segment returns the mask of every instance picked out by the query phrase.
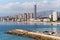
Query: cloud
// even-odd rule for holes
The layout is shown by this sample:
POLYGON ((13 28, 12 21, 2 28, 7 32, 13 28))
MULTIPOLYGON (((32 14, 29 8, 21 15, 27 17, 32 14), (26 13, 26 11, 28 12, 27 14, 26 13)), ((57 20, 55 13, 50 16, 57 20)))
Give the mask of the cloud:
POLYGON ((48 0, 43 0, 43 3, 48 3, 48 0))
MULTIPOLYGON (((7 11, 12 13, 15 12, 15 13, 18 12, 16 13, 23 12, 34 12, 34 8, 35 2, 27 2, 19 3, 21 2, 16 2, 14 3, 9 3, 4 5, 0 5, 0 9, 2 12, 6 12, 7 14, 7 11)), ((50 10, 60 10, 60 0, 50 0, 52 1, 46 0, 44 0, 40 2, 37 2, 37 9, 38 13, 39 11, 50 10)))
POLYGON ((9 3, 5 5, 0 6, 1 9, 6 9, 4 10, 10 9, 15 6, 18 6, 19 2, 15 2, 17 3, 9 3))

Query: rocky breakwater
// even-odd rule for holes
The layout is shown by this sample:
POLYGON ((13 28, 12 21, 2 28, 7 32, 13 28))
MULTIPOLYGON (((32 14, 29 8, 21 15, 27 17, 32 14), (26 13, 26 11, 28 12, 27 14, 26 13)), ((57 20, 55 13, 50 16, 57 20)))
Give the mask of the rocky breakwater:
POLYGON ((38 40, 60 40, 60 37, 58 37, 50 35, 46 35, 41 33, 31 32, 25 30, 18 29, 14 30, 11 30, 5 33, 10 34, 21 36, 21 35, 24 36, 25 36, 37 39, 38 40))

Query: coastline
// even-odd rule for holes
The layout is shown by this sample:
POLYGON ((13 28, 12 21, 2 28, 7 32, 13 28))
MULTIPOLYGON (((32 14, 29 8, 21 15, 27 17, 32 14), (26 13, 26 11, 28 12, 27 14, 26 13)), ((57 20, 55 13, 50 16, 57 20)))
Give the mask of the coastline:
POLYGON ((24 36, 25 36, 38 39, 38 40, 42 39, 41 40, 45 39, 43 40, 60 40, 60 37, 49 35, 48 35, 41 33, 32 32, 24 30, 18 29, 14 30, 11 30, 6 33, 9 34, 21 36, 21 35, 24 36))
POLYGON ((60 25, 60 22, 41 22, 37 21, 37 22, 28 21, 24 21, 22 22, 0 22, 1 23, 11 23, 22 24, 20 23, 24 24, 22 23, 27 24, 35 25, 34 24, 40 25, 38 24, 50 25, 56 25, 54 26, 60 25))

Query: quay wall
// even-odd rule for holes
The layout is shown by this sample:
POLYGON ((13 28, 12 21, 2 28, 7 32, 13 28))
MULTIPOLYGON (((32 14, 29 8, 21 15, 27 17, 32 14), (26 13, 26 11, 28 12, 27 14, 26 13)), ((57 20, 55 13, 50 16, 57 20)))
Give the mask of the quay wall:
POLYGON ((6 33, 11 34, 20 36, 22 36, 20 35, 25 36, 37 39, 38 40, 60 40, 60 37, 58 37, 50 35, 46 35, 41 33, 31 32, 19 29, 15 29, 17 30, 11 30, 6 33))

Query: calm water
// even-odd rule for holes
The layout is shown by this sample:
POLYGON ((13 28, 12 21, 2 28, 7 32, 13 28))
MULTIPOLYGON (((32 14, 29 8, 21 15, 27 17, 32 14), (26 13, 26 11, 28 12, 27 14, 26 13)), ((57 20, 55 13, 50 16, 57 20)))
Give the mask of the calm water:
POLYGON ((30 25, 32 24, 28 24, 18 23, 20 24, 16 23, 0 23, 0 40, 35 40, 37 39, 27 38, 29 37, 18 36, 5 34, 4 32, 6 32, 10 30, 17 29, 21 29, 31 31, 37 32, 50 31, 56 31, 54 32, 59 31, 60 31, 60 25, 51 25, 41 24, 37 25, 39 24, 34 24, 30 25))

